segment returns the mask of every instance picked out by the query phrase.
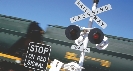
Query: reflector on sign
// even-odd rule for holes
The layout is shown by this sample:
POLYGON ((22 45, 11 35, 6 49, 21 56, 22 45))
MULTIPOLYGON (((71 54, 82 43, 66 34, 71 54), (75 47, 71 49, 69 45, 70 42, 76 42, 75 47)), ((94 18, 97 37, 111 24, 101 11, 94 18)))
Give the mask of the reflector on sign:
POLYGON ((100 44, 96 44, 96 48, 100 50, 103 50, 107 48, 109 43, 108 40, 108 38, 104 36, 104 38, 103 40, 100 44))

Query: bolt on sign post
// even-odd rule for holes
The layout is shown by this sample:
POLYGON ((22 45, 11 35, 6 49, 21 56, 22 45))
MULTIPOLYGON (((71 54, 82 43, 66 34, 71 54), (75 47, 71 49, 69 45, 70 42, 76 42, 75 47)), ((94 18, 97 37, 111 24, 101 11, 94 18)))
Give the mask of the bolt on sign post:
POLYGON ((24 66, 34 70, 35 71, 46 71, 46 69, 49 58, 51 50, 50 46, 51 48, 51 46, 39 43, 30 42, 29 45, 27 52, 27 54, 24 62, 24 66))

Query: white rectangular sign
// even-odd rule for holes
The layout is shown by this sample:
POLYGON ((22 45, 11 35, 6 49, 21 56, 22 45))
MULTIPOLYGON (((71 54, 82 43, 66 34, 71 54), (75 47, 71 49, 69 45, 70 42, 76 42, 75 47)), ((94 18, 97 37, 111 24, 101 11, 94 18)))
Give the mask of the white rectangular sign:
POLYGON ((72 45, 71 48, 72 49, 78 50, 81 51, 88 52, 89 53, 90 52, 90 48, 88 48, 82 49, 85 47, 81 46, 72 45))

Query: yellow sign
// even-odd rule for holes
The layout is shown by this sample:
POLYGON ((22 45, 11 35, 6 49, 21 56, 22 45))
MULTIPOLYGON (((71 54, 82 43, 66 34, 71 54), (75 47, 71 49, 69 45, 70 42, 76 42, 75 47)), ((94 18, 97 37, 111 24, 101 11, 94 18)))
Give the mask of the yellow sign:
MULTIPOLYGON (((96 61, 101 63, 101 66, 108 67, 110 67, 111 63, 111 62, 104 60, 100 59, 87 56, 85 56, 85 62, 88 58, 89 59, 93 61, 96 61)), ((79 58, 77 58, 77 54, 76 53, 66 52, 65 58, 76 61, 79 61, 79 58)))

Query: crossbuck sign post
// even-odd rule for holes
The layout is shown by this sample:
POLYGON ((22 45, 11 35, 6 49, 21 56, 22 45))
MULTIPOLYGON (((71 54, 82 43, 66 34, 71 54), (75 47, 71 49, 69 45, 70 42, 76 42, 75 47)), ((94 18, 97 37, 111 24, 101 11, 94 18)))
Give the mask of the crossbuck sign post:
MULTIPOLYGON (((85 12, 85 13, 79 15, 74 17, 70 18, 71 23, 73 23, 84 19, 90 17, 90 21, 92 24, 93 19, 100 27, 102 27, 104 30, 107 26, 108 25, 97 16, 95 15, 98 14, 112 9, 110 4, 106 5, 96 9, 96 6, 94 4, 97 4, 95 3, 93 4, 92 8, 95 7, 92 11, 88 8, 79 0, 77 0, 75 3, 81 10, 85 12)), ((84 46, 78 46, 78 49, 77 49, 75 45, 72 45, 71 49, 79 50, 81 51, 81 54, 79 62, 79 66, 81 66, 82 68, 84 60, 85 52, 90 52, 90 50, 91 49, 87 48, 88 41, 88 37, 84 38, 86 39, 80 44, 82 44, 83 42, 84 46), (85 50, 87 51, 84 51, 85 50)), ((79 70, 82 71, 82 69, 79 70)))

